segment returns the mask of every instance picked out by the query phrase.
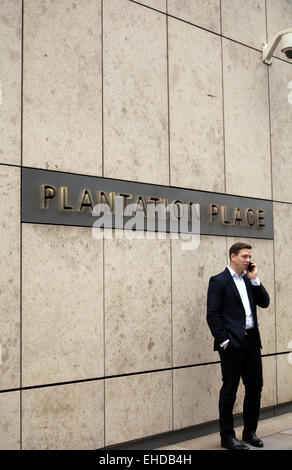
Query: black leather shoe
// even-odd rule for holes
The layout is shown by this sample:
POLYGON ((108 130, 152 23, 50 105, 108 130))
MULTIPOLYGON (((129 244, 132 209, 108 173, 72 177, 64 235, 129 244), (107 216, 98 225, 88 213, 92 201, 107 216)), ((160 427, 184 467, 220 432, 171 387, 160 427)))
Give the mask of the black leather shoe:
POLYGON ((249 443, 250 444, 255 447, 261 448, 264 447, 263 441, 258 438, 254 432, 247 432, 249 433, 243 432, 242 436, 242 440, 249 443))
POLYGON ((238 440, 237 439, 232 437, 233 438, 223 439, 221 441, 221 446, 229 450, 249 450, 249 447, 243 444, 238 440))

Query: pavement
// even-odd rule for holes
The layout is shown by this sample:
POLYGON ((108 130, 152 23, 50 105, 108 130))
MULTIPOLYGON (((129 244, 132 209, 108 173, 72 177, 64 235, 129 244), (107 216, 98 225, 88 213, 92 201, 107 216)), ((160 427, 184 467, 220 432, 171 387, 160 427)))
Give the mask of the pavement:
MULTIPOLYGON (((256 435, 264 441, 264 446, 263 450, 292 450, 292 412, 291 412, 259 421, 256 435)), ((210 434, 192 439, 159 448, 156 450, 224 450, 220 444, 220 436, 218 431, 217 433, 210 434)), ((241 440, 243 426, 237 426, 235 429, 237 439, 241 440)), ((245 444, 249 446, 251 450, 262 450, 251 446, 246 443, 245 444)))

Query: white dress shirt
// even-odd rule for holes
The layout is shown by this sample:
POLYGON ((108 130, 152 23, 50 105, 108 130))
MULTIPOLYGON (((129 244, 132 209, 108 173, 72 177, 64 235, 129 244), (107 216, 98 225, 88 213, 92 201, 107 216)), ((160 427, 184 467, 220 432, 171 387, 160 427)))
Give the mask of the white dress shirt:
MULTIPOLYGON (((247 273, 244 271, 240 276, 229 266, 227 266, 238 290, 240 296, 245 310, 246 318, 246 324, 245 329, 249 329, 254 327, 254 322, 250 304, 248 296, 245 282, 243 276, 247 273)), ((256 280, 251 280, 252 284, 258 286, 260 285, 260 281, 257 277, 256 280)), ((220 344, 221 348, 230 341, 227 340, 220 344)))

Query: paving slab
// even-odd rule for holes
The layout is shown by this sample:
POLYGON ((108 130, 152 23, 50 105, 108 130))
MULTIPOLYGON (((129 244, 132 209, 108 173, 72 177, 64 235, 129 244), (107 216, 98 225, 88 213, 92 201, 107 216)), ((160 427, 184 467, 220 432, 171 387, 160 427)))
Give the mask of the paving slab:
MULTIPOLYGON (((259 421, 257 432, 258 437, 262 439, 264 443, 264 449, 259 449, 255 448, 249 445, 250 449, 253 450, 292 450, 292 412, 259 421)), ((166 446, 158 448, 157 450, 224 450, 220 444, 220 437, 219 433, 214 433, 166 446)), ((235 427, 236 437, 241 441, 243 426, 235 427)))

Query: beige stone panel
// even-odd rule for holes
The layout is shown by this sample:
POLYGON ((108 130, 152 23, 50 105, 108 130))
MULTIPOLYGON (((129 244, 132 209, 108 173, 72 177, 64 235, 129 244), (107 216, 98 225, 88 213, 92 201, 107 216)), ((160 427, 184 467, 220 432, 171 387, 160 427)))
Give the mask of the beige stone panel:
MULTIPOLYGON (((278 403, 283 403, 288 402, 292 400, 292 352, 277 356, 277 393, 278 403)), ((291 343, 288 349, 292 349, 291 343)))
MULTIPOLYGON (((240 381, 237 392, 236 399, 233 410, 233 413, 234 415, 243 413, 243 409, 244 393, 244 386, 241 378, 240 381)), ((218 397, 219 399, 219 395, 218 393, 218 397)))
POLYGON ((223 69, 224 93, 225 141, 226 177, 226 193, 237 194, 252 197, 271 198, 270 147, 268 88, 268 70, 262 63, 261 53, 223 38, 223 69))
POLYGON ((258 239, 250 238, 252 239, 242 238, 243 239, 228 237, 227 241, 228 245, 228 249, 236 242, 241 241, 249 243, 252 247, 252 259, 256 262, 258 270, 258 276, 268 293, 270 297, 270 305, 266 308, 257 307, 257 315, 262 345, 263 347, 261 353, 264 354, 270 354, 276 352, 276 338, 275 323, 276 315, 274 297, 275 299, 274 288, 274 248, 273 240, 258 239))
POLYGON ((20 450, 20 399, 19 392, 15 391, 16 392, 0 393, 0 426, 1 430, 0 437, 0 450, 20 450))
POLYGON ((20 352, 20 239, 20 170, 11 166, 0 165, 0 211, 1 215, 0 230, 0 257, 1 261, 0 280, 0 389, 6 389, 19 387, 20 383, 20 368, 19 364, 20 352))
POLYGON ((172 285, 173 317, 173 348, 174 366, 205 362, 218 361, 219 359, 218 353, 213 351, 213 347, 214 339, 211 333, 206 320, 207 302, 207 292, 210 277, 224 270, 226 266, 226 241, 225 237, 221 237, 201 236, 199 245, 197 249, 187 251, 183 249, 183 243, 179 240, 172 240, 172 285))
POLYGON ((23 386, 43 384, 97 377, 103 375, 103 314, 102 241, 94 239, 90 228, 80 227, 37 225, 23 224, 23 291, 22 336, 23 358, 22 362, 23 378, 23 386))
POLYGON ((263 43, 266 43, 266 25, 265 0, 246 0, 243 2, 240 0, 221 0, 222 20, 222 34, 239 42, 253 47, 261 51, 263 43))
POLYGON ((261 402, 261 407, 267 407, 275 405, 277 401, 277 388, 276 383, 277 379, 276 374, 276 356, 262 357, 263 371, 263 380, 264 384, 263 386, 261 402))
POLYGON ((105 380, 105 445, 111 445, 169 431, 172 429, 172 371, 161 372, 122 377, 105 380))
POLYGON ((156 184, 169 184, 168 139, 167 73, 166 22, 166 17, 160 13, 125 0, 107 0, 103 5, 104 35, 104 66, 103 70, 104 82, 104 176, 109 177, 141 181, 156 184))
POLYGON ((166 0, 133 0, 137 3, 140 3, 141 5, 155 9, 161 11, 165 13, 166 11, 166 0))
POLYGON ((168 12, 169 14, 188 22, 205 28, 215 32, 220 33, 220 0, 168 0, 168 12))
POLYGON ((219 37, 174 19, 169 19, 169 66, 170 110, 170 147, 171 181, 172 185, 220 192, 224 191, 223 127, 222 98, 221 55, 221 41, 219 37))
POLYGON ((23 165, 49 169, 97 175, 102 173, 102 140, 101 57, 101 0, 26 0, 24 11, 24 106, 23 137, 23 165))
MULTIPOLYGON (((161 240, 157 239, 113 239, 105 240, 105 365, 106 375, 120 374, 167 367, 172 366, 171 349, 171 298, 170 275, 170 242, 168 238, 161 240)), ((129 233, 116 231, 115 235, 119 233, 126 237, 129 233)))
POLYGON ((174 408, 174 429, 178 429, 218 419, 218 406, 219 392, 222 382, 220 364, 211 364, 189 368, 174 370, 173 392, 174 408))
POLYGON ((22 4, 21 0, 1 0, 0 25, 0 68, 1 72, 0 79, 0 162, 12 164, 20 164, 21 112, 21 35, 22 13, 22 4))
POLYGON ((283 352, 288 350, 288 346, 292 338, 292 318, 291 314, 292 296, 292 278, 291 274, 292 256, 291 250, 292 236, 291 228, 292 212, 292 208, 291 204, 286 204, 274 203, 274 234, 275 256, 275 289, 276 311, 276 326, 277 352, 283 352))
POLYGON ((292 164, 291 159, 292 137, 291 129, 292 123, 292 84, 291 65, 277 59, 273 59, 273 65, 269 68, 270 76, 271 116, 271 135, 272 157, 272 168, 273 196, 273 200, 292 202, 291 180, 292 176, 292 164))
MULTIPOLYGON (((266 0, 267 16, 267 30, 268 42, 279 32, 284 29, 291 28, 292 22, 292 5, 291 0, 266 0)), ((281 53, 280 44, 273 55, 277 56, 291 63, 291 60, 286 58, 285 54, 281 53)), ((274 65, 274 59, 273 62, 274 65)))
MULTIPOLYGON (((261 396, 261 408, 263 408, 275 405, 277 400, 276 373, 276 356, 270 356, 266 357, 262 357, 263 377, 263 383, 264 383, 261 396)), ((241 378, 238 390, 237 397, 234 407, 234 414, 239 414, 243 413, 244 390, 244 386, 241 378)))
POLYGON ((32 389, 23 391, 22 418, 22 428, 23 450, 93 450, 104 446, 104 386, 103 381, 94 381, 32 389))

